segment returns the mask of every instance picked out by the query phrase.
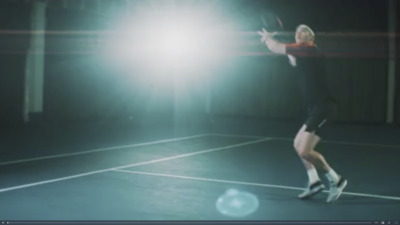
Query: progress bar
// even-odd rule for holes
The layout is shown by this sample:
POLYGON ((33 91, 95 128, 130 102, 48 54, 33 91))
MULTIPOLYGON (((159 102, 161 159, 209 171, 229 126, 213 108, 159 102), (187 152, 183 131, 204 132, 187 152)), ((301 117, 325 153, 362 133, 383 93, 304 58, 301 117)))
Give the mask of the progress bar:
POLYGON ((302 224, 313 225, 322 225, 326 224, 333 225, 368 225, 398 225, 400 221, 389 221, 385 220, 379 221, 248 221, 244 220, 240 221, 230 221, 232 220, 224 221, 170 221, 149 221, 151 220, 143 221, 104 221, 89 220, 85 221, 1 221, 1 224, 11 225, 27 225, 31 224, 36 225, 41 224, 45 225, 49 224, 56 225, 70 225, 74 224, 83 225, 105 224, 109 225, 113 224, 120 225, 118 224, 125 225, 165 225, 165 224, 172 225, 188 225, 192 224, 197 225, 239 225, 243 224, 250 225, 270 225, 274 224, 283 225, 302 224))

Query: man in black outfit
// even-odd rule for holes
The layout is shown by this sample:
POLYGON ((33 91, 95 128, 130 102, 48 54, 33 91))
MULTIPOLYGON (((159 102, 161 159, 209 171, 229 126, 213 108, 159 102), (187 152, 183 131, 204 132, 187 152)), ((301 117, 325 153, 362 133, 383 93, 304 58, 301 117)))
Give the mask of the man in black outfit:
POLYGON ((304 124, 298 132, 294 141, 294 146, 307 171, 309 183, 304 192, 299 195, 299 199, 307 199, 322 191, 325 187, 318 176, 317 170, 325 171, 325 175, 329 182, 330 186, 329 194, 327 200, 328 204, 338 199, 347 184, 347 180, 336 173, 326 161, 323 155, 314 150, 320 139, 320 129, 326 122, 333 119, 336 109, 336 104, 329 91, 324 66, 324 58, 318 51, 318 49, 314 43, 314 33, 311 28, 306 25, 301 25, 297 27, 295 37, 296 43, 287 44, 281 43, 273 39, 274 33, 267 32, 264 28, 257 33, 261 35, 261 41, 274 53, 287 55, 290 63, 295 69, 302 81, 301 83, 308 110, 308 117, 304 124))

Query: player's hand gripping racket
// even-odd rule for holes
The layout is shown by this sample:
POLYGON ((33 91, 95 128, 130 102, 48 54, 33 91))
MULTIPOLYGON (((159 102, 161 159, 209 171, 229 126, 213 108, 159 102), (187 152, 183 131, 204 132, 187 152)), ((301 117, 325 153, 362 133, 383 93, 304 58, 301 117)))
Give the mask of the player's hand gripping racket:
POLYGON ((268 38, 280 39, 279 36, 279 32, 283 30, 284 28, 282 20, 274 13, 271 11, 264 11, 259 14, 259 15, 262 26, 262 30, 257 32, 261 37, 261 42, 265 42, 268 38))
POLYGON ((269 32, 264 28, 262 28, 262 30, 257 32, 261 37, 261 39, 260 39, 262 43, 263 43, 269 39, 270 39, 276 35, 276 32, 269 32))

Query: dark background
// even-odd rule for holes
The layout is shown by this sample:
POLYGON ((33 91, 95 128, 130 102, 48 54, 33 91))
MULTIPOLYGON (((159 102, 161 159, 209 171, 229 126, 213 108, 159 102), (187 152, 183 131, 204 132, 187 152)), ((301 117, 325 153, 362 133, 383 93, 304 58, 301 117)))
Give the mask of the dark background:
MULTIPOLYGON (((273 10, 284 22, 286 31, 293 31, 298 24, 309 24, 317 34, 316 43, 328 54, 327 69, 332 90, 340 105, 337 123, 351 123, 378 124, 385 123, 387 82, 388 74, 387 38, 388 26, 388 1, 384 0, 367 1, 363 0, 270 0, 235 0, 225 1, 207 0, 223 5, 230 14, 232 19, 242 18, 240 27, 244 31, 255 31, 261 27, 255 13, 261 9, 273 10), (351 33, 351 35, 340 35, 340 33, 351 33)), ((40 117, 46 123, 57 121, 77 122, 121 119, 141 120, 146 117, 162 121, 168 121, 173 117, 174 103, 172 82, 165 84, 162 88, 148 80, 141 79, 147 75, 144 71, 133 70, 130 82, 126 82, 126 71, 101 63, 95 52, 82 54, 82 48, 91 48, 91 41, 99 37, 95 35, 61 35, 47 34, 46 39, 44 110, 40 117)), ((246 117, 277 120, 297 120, 303 118, 301 101, 294 76, 286 58, 278 56, 241 56, 237 55, 219 65, 217 70, 211 75, 212 113, 215 116, 246 117)), ((2 34, 0 39, 0 124, 4 127, 22 125, 23 81, 27 48, 29 44, 29 34, 2 34)), ((98 13, 88 2, 85 9, 79 9, 79 5, 62 6, 60 1, 50 1, 47 13, 47 30, 70 31, 103 30, 108 28, 108 17, 98 13)), ((30 16, 29 1, 0 1, 0 31, 30 30, 30 16)), ((187 113, 205 114, 203 106, 206 94, 205 84, 200 80, 190 86, 190 103, 185 109, 187 113)), ((400 98, 396 97, 395 116, 396 124, 400 124, 400 98)), ((201 1, 174 1, 175 4, 201 3, 201 1)), ((247 37, 249 42, 258 41, 258 37, 247 37)), ((396 74, 396 86, 399 87, 399 74, 397 69, 396 74)), ((397 3, 396 14, 400 10, 397 3)), ((396 66, 400 62, 396 57, 396 66)), ((396 96, 400 94, 397 87, 396 96)), ((400 29, 397 23, 396 32, 400 29)), ((264 48, 258 47, 258 52, 264 48)), ((397 47, 399 43, 396 37, 397 47)))

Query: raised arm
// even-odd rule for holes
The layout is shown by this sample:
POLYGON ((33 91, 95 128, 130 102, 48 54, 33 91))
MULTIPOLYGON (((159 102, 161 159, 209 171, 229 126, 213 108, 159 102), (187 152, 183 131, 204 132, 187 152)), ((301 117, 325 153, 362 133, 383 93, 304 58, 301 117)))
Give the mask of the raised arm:
POLYGON ((261 42, 265 44, 269 49, 271 51, 274 53, 279 54, 286 54, 286 45, 277 41, 272 38, 274 35, 274 33, 267 32, 263 27, 262 31, 258 31, 258 33, 261 37, 261 42))

